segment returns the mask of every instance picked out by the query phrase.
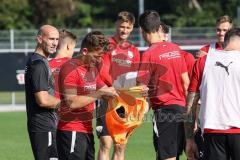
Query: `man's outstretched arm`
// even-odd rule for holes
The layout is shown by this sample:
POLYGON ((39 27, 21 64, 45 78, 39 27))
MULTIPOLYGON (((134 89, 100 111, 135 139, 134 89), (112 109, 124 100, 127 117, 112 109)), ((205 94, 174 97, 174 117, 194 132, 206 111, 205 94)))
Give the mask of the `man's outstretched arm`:
POLYGON ((189 92, 187 96, 187 109, 186 118, 185 127, 186 145, 186 152, 188 159, 194 160, 194 159, 198 157, 197 147, 194 140, 194 130, 195 122, 197 117, 196 114, 196 110, 198 102, 198 101, 200 98, 200 97, 199 93, 193 92, 189 92))

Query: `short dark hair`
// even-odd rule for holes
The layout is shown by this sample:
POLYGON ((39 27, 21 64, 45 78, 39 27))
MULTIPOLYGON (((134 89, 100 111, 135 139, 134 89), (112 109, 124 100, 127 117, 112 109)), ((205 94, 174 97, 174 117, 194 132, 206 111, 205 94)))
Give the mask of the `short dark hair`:
POLYGON ((72 41, 76 42, 77 40, 77 36, 71 32, 65 29, 63 29, 59 31, 59 37, 58 48, 56 49, 60 49, 62 45, 68 43, 66 42, 72 41))
POLYGON ((101 49, 105 51, 108 49, 109 41, 107 38, 102 32, 98 31, 93 31, 89 33, 83 38, 81 45, 81 49, 86 48, 90 51, 94 51, 101 50, 101 49))
POLYGON ((239 37, 240 39, 240 28, 232 28, 234 29, 230 29, 230 30, 226 32, 224 39, 223 48, 225 48, 230 42, 233 37, 239 37))
POLYGON ((160 15, 154 10, 147 10, 142 14, 140 15, 139 20, 139 24, 142 29, 147 33, 150 33, 157 32, 159 29, 161 21, 160 20, 160 15))
POLYGON ((116 21, 124 22, 128 22, 134 25, 135 21, 135 17, 134 16, 131 12, 125 11, 121 11, 120 13, 119 11, 116 21))

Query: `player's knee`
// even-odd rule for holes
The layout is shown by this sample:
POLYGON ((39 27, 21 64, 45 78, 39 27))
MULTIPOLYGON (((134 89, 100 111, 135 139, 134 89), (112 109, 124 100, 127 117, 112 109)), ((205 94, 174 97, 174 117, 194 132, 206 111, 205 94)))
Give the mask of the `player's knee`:
POLYGON ((122 153, 125 151, 125 145, 121 144, 117 144, 114 146, 115 152, 122 153))
POLYGON ((111 146, 102 144, 100 146, 100 150, 103 152, 110 152, 111 146))
POLYGON ((100 150, 107 152, 109 152, 111 148, 112 144, 112 142, 107 140, 100 140, 100 150))

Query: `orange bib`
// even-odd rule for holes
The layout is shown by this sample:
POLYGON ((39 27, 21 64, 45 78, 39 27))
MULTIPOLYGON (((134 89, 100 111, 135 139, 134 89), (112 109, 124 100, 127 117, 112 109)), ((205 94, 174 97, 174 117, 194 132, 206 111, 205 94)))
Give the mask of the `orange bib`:
POLYGON ((148 104, 145 97, 142 96, 143 89, 139 86, 140 87, 133 87, 127 90, 125 89, 119 90, 119 96, 111 99, 108 102, 108 109, 106 115, 106 124, 108 131, 110 135, 117 144, 126 144, 130 135, 134 132, 132 131, 141 124, 144 116, 144 114, 148 108, 148 104))

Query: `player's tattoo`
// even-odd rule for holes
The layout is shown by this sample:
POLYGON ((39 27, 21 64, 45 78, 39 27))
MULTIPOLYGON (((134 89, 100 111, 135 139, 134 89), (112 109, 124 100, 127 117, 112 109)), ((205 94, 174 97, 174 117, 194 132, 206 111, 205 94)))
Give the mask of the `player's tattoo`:
POLYGON ((194 130, 196 115, 196 110, 198 101, 200 97, 199 93, 191 92, 189 92, 187 96, 187 112, 186 116, 187 121, 185 123, 185 133, 186 139, 190 139, 194 138, 194 130))

